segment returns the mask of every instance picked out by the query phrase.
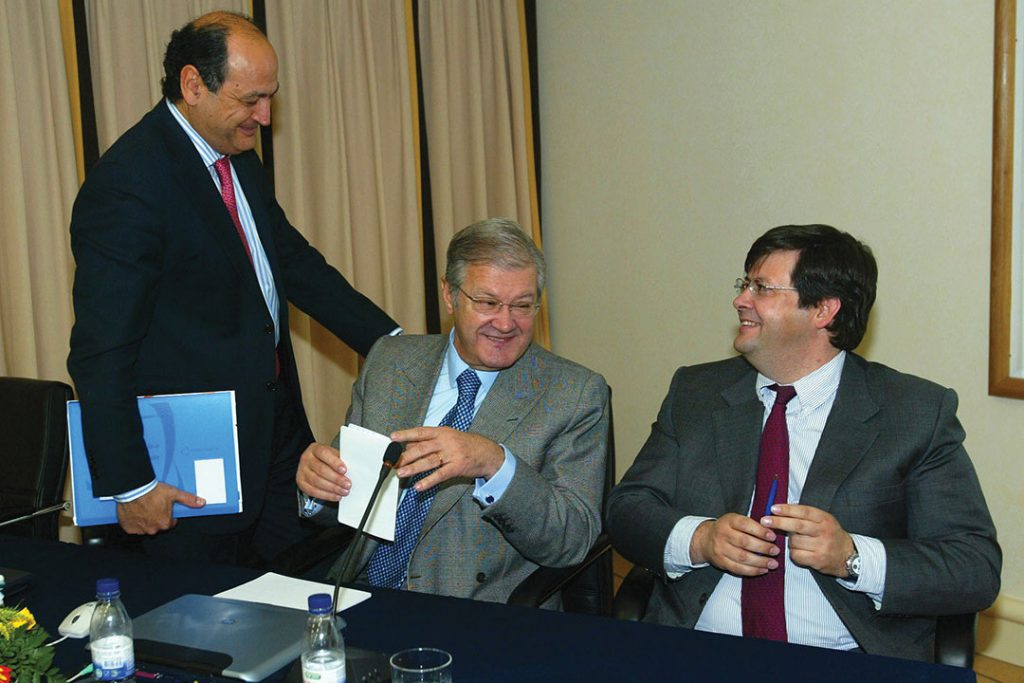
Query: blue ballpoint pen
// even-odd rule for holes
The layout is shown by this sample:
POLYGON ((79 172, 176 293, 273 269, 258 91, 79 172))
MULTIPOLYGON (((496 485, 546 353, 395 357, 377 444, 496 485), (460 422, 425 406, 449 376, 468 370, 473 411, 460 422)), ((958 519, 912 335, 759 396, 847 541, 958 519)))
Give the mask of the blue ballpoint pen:
POLYGON ((764 512, 764 516, 771 516, 771 510, 776 498, 779 481, 777 475, 773 480, 769 492, 764 512))

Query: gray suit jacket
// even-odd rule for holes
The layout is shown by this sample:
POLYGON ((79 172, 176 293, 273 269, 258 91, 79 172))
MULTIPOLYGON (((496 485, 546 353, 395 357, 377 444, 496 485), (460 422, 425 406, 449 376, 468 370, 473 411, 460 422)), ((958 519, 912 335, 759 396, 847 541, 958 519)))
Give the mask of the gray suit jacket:
MULTIPOLYGON (((504 602, 518 583, 540 565, 558 567, 581 562, 601 530, 601 503, 607 454, 608 388, 602 376, 532 344, 513 366, 501 372, 480 407, 469 430, 505 445, 517 459, 516 473, 502 498, 483 509, 472 496, 474 482, 470 479, 452 479, 441 484, 409 563, 408 588, 415 591, 504 602)), ((382 433, 422 425, 442 363, 447 335, 384 337, 373 347, 354 387, 348 421, 382 433)), ((362 573, 377 543, 368 541, 357 563, 362 573)))
MULTIPOLYGON (((817 584, 861 647, 868 653, 932 660, 936 615, 978 611, 992 604, 1000 585, 1001 551, 978 480, 962 444, 965 434, 956 417, 957 397, 953 391, 848 353, 837 396, 822 435, 799 502, 829 511, 847 531, 881 539, 887 554, 884 600, 878 612, 866 595, 845 589, 833 577, 815 574, 817 584)), ((755 394, 756 371, 740 357, 678 370, 645 446, 608 501, 608 524, 613 543, 628 559, 663 576, 664 548, 674 524, 685 515, 718 517, 728 512, 747 514, 755 481, 764 407, 755 394)), ((646 619, 660 623, 693 627, 723 572, 709 567, 692 571, 679 580, 656 582, 646 619)))

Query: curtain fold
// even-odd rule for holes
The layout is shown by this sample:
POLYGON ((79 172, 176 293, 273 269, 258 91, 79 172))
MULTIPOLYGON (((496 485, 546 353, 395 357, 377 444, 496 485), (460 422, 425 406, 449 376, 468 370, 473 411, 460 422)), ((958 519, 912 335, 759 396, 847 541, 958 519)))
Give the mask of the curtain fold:
MULTIPOLYGON (((526 61, 524 14, 521 0, 419 0, 419 16, 425 116, 428 141, 436 259, 442 270, 447 245, 454 232, 473 222, 490 217, 514 218, 541 245, 534 172, 528 65, 526 61)), ((546 311, 536 325, 536 337, 541 343, 548 344, 546 311)))
MULTIPOLYGON (((294 225, 361 291, 394 317, 408 333, 424 332, 425 314, 417 174, 417 155, 404 0, 355 0, 344 2, 266 0, 267 31, 279 54, 281 90, 273 103, 275 174, 278 199, 294 225)), ((327 442, 337 433, 349 404, 351 387, 358 370, 358 356, 316 323, 293 308, 291 328, 307 412, 316 437, 327 442)))
POLYGON ((72 319, 71 282, 73 267, 67 228, 78 181, 68 82, 62 45, 60 8, 58 3, 0 2, 0 115, 5 124, 0 127, 0 147, 5 150, 0 160, 0 245, 0 374, 69 381, 65 363, 72 319))

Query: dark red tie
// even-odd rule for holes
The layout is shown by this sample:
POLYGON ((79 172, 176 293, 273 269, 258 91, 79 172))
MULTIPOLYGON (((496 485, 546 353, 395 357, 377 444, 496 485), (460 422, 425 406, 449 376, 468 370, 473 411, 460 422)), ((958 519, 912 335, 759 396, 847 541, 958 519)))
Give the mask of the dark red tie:
MULTIPOLYGON (((254 263, 249 243, 240 222, 235 195, 229 157, 225 156, 215 162, 214 167, 220 181, 222 199, 232 219, 239 237, 245 249, 251 263, 254 263)), ((275 377, 280 377, 280 360, 278 351, 275 347, 275 377)))
POLYGON ((235 195, 229 157, 225 156, 217 160, 214 165, 220 181, 222 198, 234 223, 237 232, 244 246, 251 263, 253 259, 248 241, 240 222, 235 195))
MULTIPOLYGON (((762 576, 743 578, 741 595, 743 636, 787 642, 784 593, 785 565, 785 536, 777 532, 775 544, 781 551, 776 557, 779 563, 778 568, 762 576)), ((774 384, 769 387, 778 394, 762 433, 756 486, 751 515, 757 521, 763 515, 773 481, 778 480, 775 503, 787 503, 789 456, 789 441, 786 417, 786 405, 796 394, 794 387, 774 384)))

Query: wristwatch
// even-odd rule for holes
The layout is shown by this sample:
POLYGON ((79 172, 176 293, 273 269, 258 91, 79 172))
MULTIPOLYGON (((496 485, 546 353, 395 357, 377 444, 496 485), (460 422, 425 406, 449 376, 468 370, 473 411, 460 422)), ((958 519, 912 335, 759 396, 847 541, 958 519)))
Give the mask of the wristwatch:
POLYGON ((860 555, 855 545, 854 548, 850 556, 846 559, 845 566, 848 575, 847 580, 856 581, 859 577, 862 564, 860 555))

